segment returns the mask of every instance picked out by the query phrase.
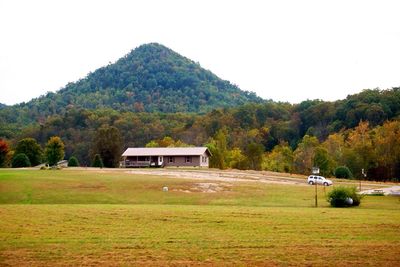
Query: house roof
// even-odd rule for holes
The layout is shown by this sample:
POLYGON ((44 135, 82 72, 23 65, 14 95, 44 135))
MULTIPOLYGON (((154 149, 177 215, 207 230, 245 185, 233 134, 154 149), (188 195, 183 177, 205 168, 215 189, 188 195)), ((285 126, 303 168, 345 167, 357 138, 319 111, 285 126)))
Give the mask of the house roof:
POLYGON ((167 148, 162 147, 150 148, 141 147, 139 148, 129 148, 121 155, 124 156, 198 156, 202 155, 207 152, 209 156, 211 154, 207 147, 165 147, 167 148))

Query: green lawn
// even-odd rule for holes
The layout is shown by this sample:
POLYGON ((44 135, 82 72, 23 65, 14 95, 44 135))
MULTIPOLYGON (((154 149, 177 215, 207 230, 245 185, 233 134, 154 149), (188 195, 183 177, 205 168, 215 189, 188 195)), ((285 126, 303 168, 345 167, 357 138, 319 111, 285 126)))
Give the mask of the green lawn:
POLYGON ((319 188, 319 208, 314 208, 314 186, 302 186, 274 185, 258 183, 219 183, 224 191, 215 193, 204 193, 196 190, 197 181, 127 174, 121 171, 76 171, 0 170, 0 265, 25 266, 84 265, 222 265, 343 266, 355 265, 360 266, 396 266, 400 260, 400 200, 394 197, 365 197, 360 207, 344 209, 329 208, 324 198, 324 188, 319 188), (169 192, 162 192, 162 186, 169 186, 169 192))

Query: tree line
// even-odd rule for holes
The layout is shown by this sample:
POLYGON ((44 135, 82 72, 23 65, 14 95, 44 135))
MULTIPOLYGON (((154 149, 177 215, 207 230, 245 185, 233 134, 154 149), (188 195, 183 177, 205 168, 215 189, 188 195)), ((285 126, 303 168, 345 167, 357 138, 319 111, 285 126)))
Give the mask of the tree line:
MULTIPOLYGON (((399 177, 398 134, 398 124, 400 117, 400 91, 398 87, 388 90, 366 90, 358 94, 349 96, 343 100, 332 102, 326 102, 318 100, 308 100, 294 105, 287 103, 268 101, 258 104, 251 103, 237 107, 216 109, 206 114, 184 113, 170 113, 122 112, 111 109, 99 109, 93 110, 68 107, 64 113, 50 116, 44 121, 40 120, 22 127, 18 124, 0 122, 0 136, 9 142, 11 147, 15 147, 19 140, 26 138, 34 138, 43 147, 51 136, 59 136, 65 144, 65 154, 67 158, 75 156, 83 166, 91 166, 95 155, 102 152, 96 147, 100 146, 99 135, 101 129, 113 127, 118 131, 118 138, 109 137, 107 141, 115 139, 121 150, 130 147, 171 145, 171 138, 175 146, 188 145, 200 146, 207 145, 214 155, 211 161, 212 166, 222 168, 257 169, 301 173, 308 174, 312 165, 317 165, 326 176, 334 175, 337 167, 346 167, 356 178, 360 177, 363 168, 368 179, 385 180, 399 177)), ((112 166, 117 160, 111 160, 107 165, 112 166)))
MULTIPOLYGON (((266 170, 279 172, 309 174, 313 167, 319 167, 321 174, 327 176, 338 176, 338 170, 347 169, 347 174, 342 178, 365 178, 373 180, 396 180, 400 173, 400 121, 386 121, 383 125, 371 127, 369 122, 361 121, 357 127, 331 134, 321 143, 315 136, 305 135, 294 150, 285 140, 277 145, 270 151, 265 151, 264 147, 257 139, 260 133, 256 131, 249 134, 252 138, 247 140, 243 147, 233 146, 234 142, 230 133, 227 128, 219 129, 214 136, 210 137, 205 144, 211 150, 210 167, 222 169, 232 168, 241 169, 266 170)), ((53 136, 47 141, 44 150, 35 138, 24 138, 18 141, 14 149, 10 149, 9 143, 0 139, 0 166, 24 167, 35 166, 44 162, 54 166, 59 160, 64 159, 65 145, 59 136, 53 136)), ((98 129, 90 146, 91 166, 98 167, 118 167, 123 147, 123 137, 117 127, 103 126, 98 129)), ((179 140, 175 140, 171 137, 166 136, 160 139, 151 140, 144 146, 149 147, 182 147, 191 145, 179 140)), ((78 159, 72 153, 69 166, 79 166, 78 159)))
MULTIPOLYGON (((35 138, 24 138, 18 141, 15 146, 11 146, 7 141, 0 139, 0 167, 11 167, 15 168, 22 167, 33 167, 44 163, 45 165, 52 166, 56 166, 60 161, 64 159, 65 153, 65 144, 59 136, 52 136, 47 142, 44 149, 42 147, 35 138)), ((106 127, 102 126, 97 132, 90 151, 92 159, 91 166, 96 167, 109 167, 114 168, 119 166, 120 158, 122 151, 122 140, 121 135, 118 129, 114 127, 106 127)), ((75 155, 69 155, 68 166, 74 167, 81 165, 75 155)))
POLYGON ((327 176, 339 176, 340 178, 362 178, 385 181, 391 180, 398 181, 400 176, 400 121, 388 121, 381 125, 371 128, 369 122, 361 121, 357 127, 331 134, 321 143, 315 136, 305 135, 294 150, 286 141, 276 145, 270 152, 265 152, 261 144, 254 142, 248 143, 244 149, 237 147, 229 148, 229 135, 226 130, 219 130, 208 145, 214 156, 210 162, 211 166, 223 169, 230 168, 264 170, 280 172, 303 174, 307 175, 311 173, 313 167, 319 167, 321 174, 327 176), (340 173, 344 169, 348 170, 345 177, 340 173))

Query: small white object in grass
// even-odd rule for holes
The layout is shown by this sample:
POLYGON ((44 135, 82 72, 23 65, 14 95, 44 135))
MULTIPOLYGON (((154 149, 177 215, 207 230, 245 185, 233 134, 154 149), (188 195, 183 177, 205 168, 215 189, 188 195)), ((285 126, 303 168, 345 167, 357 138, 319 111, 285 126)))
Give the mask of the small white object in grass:
POLYGON ((346 198, 345 202, 346 200, 346 204, 351 205, 353 204, 353 199, 349 197, 347 198, 346 198))
POLYGON ((168 192, 168 187, 166 186, 164 186, 163 189, 164 192, 168 192))

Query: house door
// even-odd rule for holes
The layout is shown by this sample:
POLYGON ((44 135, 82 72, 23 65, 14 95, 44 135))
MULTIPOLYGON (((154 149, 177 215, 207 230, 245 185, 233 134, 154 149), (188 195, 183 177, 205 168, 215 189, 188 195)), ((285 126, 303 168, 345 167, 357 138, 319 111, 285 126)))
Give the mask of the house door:
POLYGON ((163 165, 163 156, 159 156, 158 159, 158 165, 161 166, 163 165))

